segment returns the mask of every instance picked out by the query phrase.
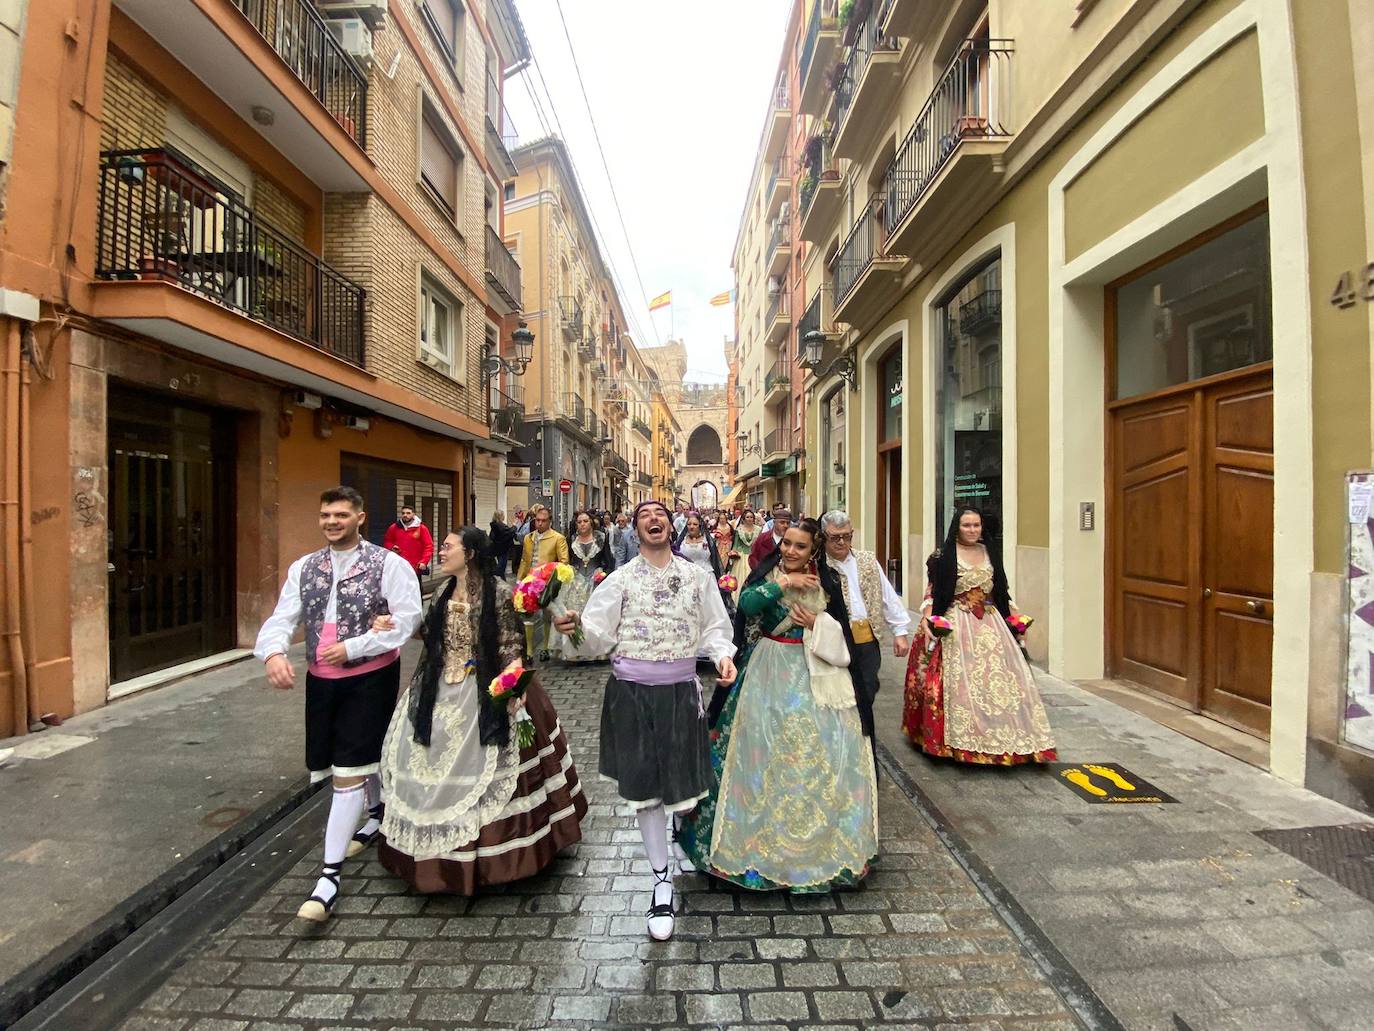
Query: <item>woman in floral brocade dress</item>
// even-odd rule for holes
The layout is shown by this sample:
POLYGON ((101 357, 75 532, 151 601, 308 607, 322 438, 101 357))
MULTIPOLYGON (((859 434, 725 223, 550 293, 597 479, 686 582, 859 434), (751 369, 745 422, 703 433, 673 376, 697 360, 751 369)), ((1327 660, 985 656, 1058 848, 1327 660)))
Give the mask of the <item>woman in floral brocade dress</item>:
POLYGON ((741 670, 733 688, 717 691, 712 703, 711 748, 715 787, 682 824, 677 841, 697 869, 754 890, 787 889, 795 893, 823 892, 861 882, 878 850, 876 771, 858 707, 861 699, 848 669, 828 666, 822 675, 813 675, 806 632, 828 617, 849 651, 853 644, 841 588, 833 570, 814 564, 820 526, 806 520, 788 529, 780 546, 760 563, 741 592, 735 631, 741 670))
POLYGON ((451 578, 439 589, 419 629, 426 647, 408 688, 399 701, 383 745, 381 776, 385 806, 378 857, 383 866, 418 891, 472 895, 480 888, 529 877, 551 864, 561 850, 579 841, 587 805, 558 715, 537 676, 509 711, 492 705, 482 696, 493 678, 522 655, 523 634, 511 601, 512 587, 495 576, 488 535, 474 526, 448 535, 439 548, 440 572, 451 578), (519 747, 514 715, 522 706, 535 728, 533 745, 519 747))
POLYGON ((1005 619, 1014 612, 998 547, 984 543, 982 513, 968 507, 955 513, 942 549, 931 556, 927 564, 930 584, 922 608, 923 617, 908 658, 902 728, 912 743, 929 754, 968 763, 1003 765, 1054 761, 1056 753, 1050 726, 1029 665, 1005 619), (946 618, 954 629, 942 639, 932 635, 931 614, 946 618))

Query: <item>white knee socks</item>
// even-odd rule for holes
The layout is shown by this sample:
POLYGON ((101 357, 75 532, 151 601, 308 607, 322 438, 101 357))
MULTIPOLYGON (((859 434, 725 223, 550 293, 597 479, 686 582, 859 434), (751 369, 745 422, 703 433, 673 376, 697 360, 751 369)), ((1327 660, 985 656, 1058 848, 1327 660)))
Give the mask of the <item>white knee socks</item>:
MULTIPOLYGON (((343 788, 335 787, 326 828, 323 857, 324 865, 328 868, 336 869, 344 862, 348 844, 358 826, 366 800, 365 785, 360 784, 343 788)), ((332 898, 338 889, 333 881, 322 876, 316 884, 315 894, 326 901, 332 898)))
POLYGON ((369 774, 364 782, 365 800, 369 818, 362 827, 360 833, 371 835, 380 830, 382 816, 380 774, 369 774))

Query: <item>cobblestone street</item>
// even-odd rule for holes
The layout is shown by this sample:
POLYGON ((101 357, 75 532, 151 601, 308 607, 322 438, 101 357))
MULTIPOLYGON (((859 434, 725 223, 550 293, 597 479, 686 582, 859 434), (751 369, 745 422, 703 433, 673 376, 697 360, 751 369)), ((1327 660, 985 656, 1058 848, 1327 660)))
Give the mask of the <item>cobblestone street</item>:
POLYGON ((349 865, 335 919, 316 935, 292 917, 316 876, 317 856, 301 862, 243 915, 197 949, 123 1026, 124 1031, 319 1031, 350 1028, 563 1027, 832 1027, 897 1026, 1066 1031, 1077 1026, 1056 992, 900 789, 887 774, 881 780, 882 858, 861 891, 798 898, 720 890, 695 873, 677 880, 683 903, 672 943, 649 942, 642 913, 651 884, 633 817, 596 775, 598 717, 605 665, 556 669, 548 682, 592 803, 582 842, 541 877, 474 899, 414 896, 371 859, 349 865))

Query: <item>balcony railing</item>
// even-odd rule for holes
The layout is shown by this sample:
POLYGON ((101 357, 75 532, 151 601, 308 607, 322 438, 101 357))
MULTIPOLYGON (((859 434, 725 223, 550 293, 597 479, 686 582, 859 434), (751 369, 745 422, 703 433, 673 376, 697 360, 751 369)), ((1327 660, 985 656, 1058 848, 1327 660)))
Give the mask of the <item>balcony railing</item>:
POLYGON ((559 306, 563 329, 570 339, 577 340, 581 338, 582 334, 583 314, 581 306, 573 296, 560 297, 559 306))
POLYGON ((780 453, 785 454, 790 451, 791 435, 790 431, 784 428, 778 428, 769 432, 765 437, 763 447, 763 456, 780 453))
POLYGON ((651 439, 652 435, 652 431, 648 424, 638 417, 634 417, 631 421, 632 428, 646 438, 651 439))
POLYGON ((501 238, 491 226, 486 225, 486 263, 485 267, 487 280, 517 311, 521 308, 521 268, 501 238))
POLYGON ((600 422, 596 414, 587 408, 584 426, 592 437, 600 437, 600 422))
POLYGON ((586 411, 583 398, 575 393, 565 394, 565 410, 569 418, 580 425, 585 425, 586 411))
POLYGON ((870 202, 865 208, 841 248, 835 260, 834 268, 835 302, 838 307, 848 295, 878 253, 878 247, 881 224, 874 203, 870 202))
POLYGON ((506 384, 499 391, 502 401, 509 406, 525 410, 525 387, 522 383, 512 382, 508 379, 506 384))
POLYGON ((836 15, 836 0, 815 0, 812 6, 812 11, 799 60, 799 81, 806 82, 815 53, 823 20, 833 20, 836 15))
POLYGON ((315 6, 307 0, 231 0, 234 4, 351 137, 361 146, 365 146, 368 80, 335 38, 315 6))
POLYGON ((885 198, 884 223, 889 232, 902 222, 964 140, 1006 139, 1013 134, 1006 119, 1011 105, 1002 92, 1011 82, 1009 65, 1013 51, 1012 40, 968 40, 954 57, 900 145, 885 174, 883 186, 885 198))
POLYGON ((963 335, 973 336, 1000 324, 1001 320, 1001 289, 986 289, 959 306, 958 317, 959 329, 963 335))
POLYGON ((765 324, 770 326, 777 317, 788 317, 790 306, 790 289, 784 284, 776 291, 769 304, 765 324))
POLYGON ((652 486, 653 480, 650 474, 640 471, 635 473, 634 478, 634 482, 638 485, 646 487, 652 486))
POLYGON ((605 456, 604 464, 606 469, 624 476, 628 477, 629 471, 629 462, 622 456, 613 452, 608 451, 605 456))
POLYGON ((852 44, 847 55, 836 89, 835 108, 835 126, 842 127, 851 108, 861 80, 875 51, 893 52, 898 49, 897 41, 884 33, 882 26, 886 13, 886 5, 871 4, 869 14, 863 23, 855 27, 852 44))
POLYGON ((152 150, 103 152, 99 183, 96 275, 103 279, 165 281, 219 303, 263 324, 311 344, 362 367, 364 290, 259 216, 169 150, 152 150))
POLYGON ((781 217, 774 222, 770 238, 767 253, 770 259, 783 244, 790 245, 790 218, 781 217))
POLYGON ((821 330, 821 313, 822 289, 818 288, 797 324, 799 349, 804 347, 806 336, 810 333, 821 330))
POLYGON ((780 356, 769 369, 765 379, 765 392, 770 391, 776 386, 790 386, 791 376, 791 367, 785 356, 780 356))
POLYGON ((774 108, 780 110, 790 110, 790 93, 786 81, 779 83, 775 89, 773 101, 774 108))

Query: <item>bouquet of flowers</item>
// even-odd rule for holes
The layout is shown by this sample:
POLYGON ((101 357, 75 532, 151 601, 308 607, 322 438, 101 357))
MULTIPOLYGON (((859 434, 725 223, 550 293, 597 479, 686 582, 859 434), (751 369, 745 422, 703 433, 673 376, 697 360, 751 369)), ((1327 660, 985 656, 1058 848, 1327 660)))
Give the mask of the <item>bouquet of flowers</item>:
POLYGON ((738 586, 737 578, 733 575, 728 573, 721 576, 718 581, 718 586, 721 591, 733 592, 738 586))
POLYGON ((932 636, 936 638, 943 638, 948 636, 952 633, 954 628, 952 623, 946 618, 942 616, 931 616, 928 619, 932 636))
POLYGON ((592 577, 593 586, 599 585, 606 577, 607 573, 603 570, 597 570, 592 577))
MULTIPOLYGON (((548 562, 534 568, 528 576, 518 582, 513 592, 513 607, 528 621, 532 621, 536 612, 546 608, 556 618, 567 613, 566 606, 557 599, 563 585, 574 579, 574 570, 568 563, 548 562)), ((574 646, 581 645, 584 635, 579 626, 569 636, 574 646)))
MULTIPOLYGON (((526 670, 519 661, 512 663, 492 680, 487 689, 488 695, 494 705, 504 706, 514 699, 523 697, 533 674, 533 670, 526 670)), ((529 747, 534 744, 534 724, 522 707, 515 727, 518 746, 522 749, 529 747)))
POLYGON ((1005 618, 1007 625, 1018 638, 1023 638, 1034 621, 1032 617, 1026 616, 1020 613, 1015 613, 1005 618))

